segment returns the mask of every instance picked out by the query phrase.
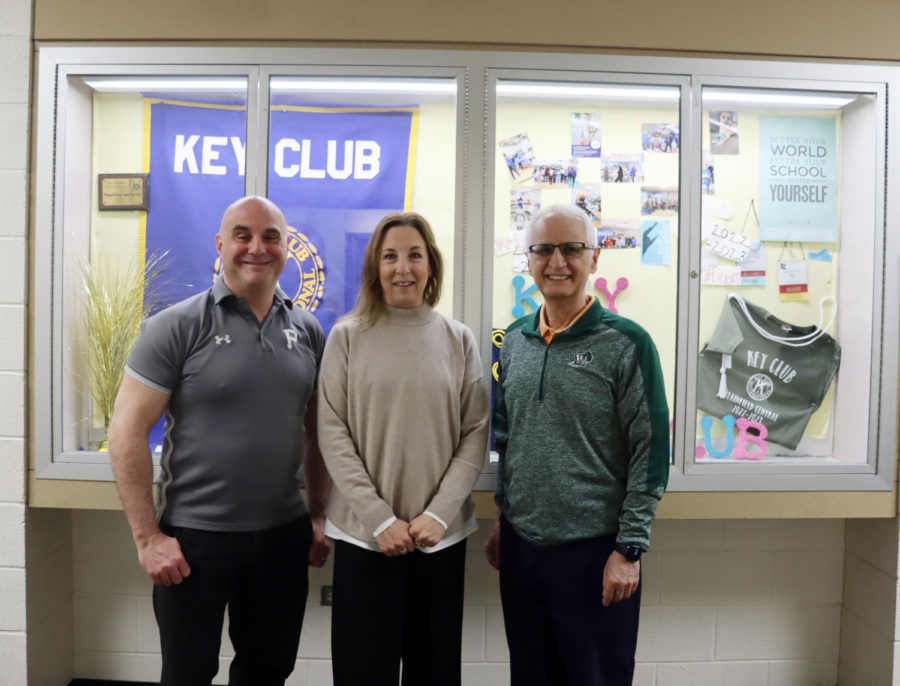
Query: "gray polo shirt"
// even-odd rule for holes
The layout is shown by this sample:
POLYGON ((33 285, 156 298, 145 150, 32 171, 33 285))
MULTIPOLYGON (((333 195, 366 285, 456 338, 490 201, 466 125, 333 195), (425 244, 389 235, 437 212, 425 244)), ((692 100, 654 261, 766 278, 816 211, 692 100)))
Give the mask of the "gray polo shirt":
POLYGON ((304 514, 305 507, 300 494, 305 411, 314 389, 325 338, 322 328, 312 315, 295 306, 279 288, 261 326, 247 302, 231 292, 220 277, 213 287, 145 319, 125 370, 140 382, 172 395, 165 414, 166 426, 157 496, 157 519, 166 524, 214 531, 252 531, 276 526, 304 514))

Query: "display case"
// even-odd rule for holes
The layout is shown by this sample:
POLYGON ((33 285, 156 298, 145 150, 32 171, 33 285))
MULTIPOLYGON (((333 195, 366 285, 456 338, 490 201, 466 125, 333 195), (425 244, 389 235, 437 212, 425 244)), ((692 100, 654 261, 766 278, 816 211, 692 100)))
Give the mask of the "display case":
MULTIPOLYGON (((651 334, 660 353, 670 411, 671 443, 670 491, 889 492, 893 486, 896 444, 900 216, 886 200, 897 191, 898 150, 888 133, 897 108, 889 96, 900 70, 883 65, 470 51, 255 48, 96 48, 51 46, 40 48, 34 254, 34 464, 37 478, 109 480, 112 472, 102 447, 104 418, 88 386, 91 357, 84 346, 84 265, 126 267, 161 259, 148 307, 159 307, 208 286, 217 271, 213 238, 224 205, 244 193, 266 194, 284 208, 291 228, 292 256, 281 285, 328 329, 355 299, 361 249, 379 218, 391 210, 414 209, 430 219, 449 268, 439 309, 471 326, 479 340, 487 378, 509 322, 538 308, 541 300, 524 263, 524 227, 537 208, 560 202, 576 204, 592 217, 602 251, 588 287, 603 306, 637 322, 651 334)), ((489 453, 478 489, 493 488, 493 465, 489 453)))
POLYGON ((876 84, 734 79, 726 87, 722 80, 700 81, 700 232, 691 247, 700 247, 699 303, 696 309, 699 350, 687 400, 698 408, 694 445, 685 447, 685 472, 690 475, 741 474, 744 481, 760 482, 780 473, 815 488, 821 474, 868 475, 875 470, 879 437, 879 387, 871 382, 879 377, 886 329, 881 295, 885 290, 885 141, 886 89, 876 84))
POLYGON ((672 433, 670 490, 791 491, 885 490, 892 488, 896 405, 896 309, 884 304, 895 293, 894 246, 889 240, 885 168, 894 154, 887 133, 889 83, 876 80, 873 72, 720 61, 619 60, 612 63, 630 69, 604 72, 492 69, 487 76, 497 104, 489 121, 493 156, 492 351, 495 364, 506 325, 536 310, 542 300, 527 272, 523 228, 530 214, 549 203, 568 202, 582 207, 593 219, 602 253, 587 288, 606 307, 639 323, 651 334, 659 351, 668 395, 672 433), (547 180, 547 168, 569 172, 547 180), (640 63, 656 73, 631 71, 640 63), (681 81, 676 65, 692 73, 681 81))
MULTIPOLYGON (((288 261, 279 284, 297 305, 313 313, 327 332, 355 303, 362 257, 371 232, 384 214, 414 209, 429 218, 446 261, 452 265, 455 241, 459 69, 372 68, 367 65, 270 67, 200 63, 178 65, 90 63, 43 58, 49 82, 41 84, 57 103, 52 120, 40 116, 40 186, 54 202, 37 207, 36 297, 39 304, 35 405, 42 430, 36 432, 35 466, 38 478, 110 479, 112 475, 105 441, 115 388, 140 318, 210 287, 221 270, 214 241, 224 209, 243 194, 265 194, 283 209, 288 225, 288 261)), ((448 270, 439 311, 454 314, 453 270, 448 270)), ((150 434, 151 451, 158 463, 164 428, 161 420, 150 434)))
POLYGON ((557 203, 572 203, 588 213, 596 229, 601 253, 596 272, 589 277, 588 288, 611 311, 635 320, 651 334, 659 350, 670 411, 670 420, 674 420, 677 349, 679 253, 678 249, 680 186, 684 158, 681 153, 682 93, 688 83, 678 76, 557 73, 552 79, 525 78, 519 71, 492 71, 496 91, 495 131, 492 155, 494 175, 492 345, 492 375, 496 384, 496 365, 503 334, 508 323, 537 309, 542 299, 528 271, 524 228, 538 209, 557 203))

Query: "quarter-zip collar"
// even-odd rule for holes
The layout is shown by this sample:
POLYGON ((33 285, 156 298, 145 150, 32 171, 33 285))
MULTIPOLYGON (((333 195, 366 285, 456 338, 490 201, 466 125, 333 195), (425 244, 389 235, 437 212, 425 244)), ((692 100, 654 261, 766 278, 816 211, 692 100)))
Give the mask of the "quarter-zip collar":
MULTIPOLYGON (((592 331, 603 321, 606 311, 595 296, 592 304, 586 313, 582 316, 570 327, 557 336, 553 340, 571 338, 592 331)), ((539 322, 542 315, 543 304, 535 313, 527 317, 521 325, 523 334, 527 336, 535 336, 543 340, 540 330, 539 322)))
POLYGON ((540 308, 533 314, 526 318, 521 325, 521 329, 524 336, 538 339, 544 348, 539 384, 538 400, 543 401, 544 381, 548 358, 551 346, 557 341, 570 339, 594 331, 603 320, 606 315, 606 311, 595 297, 591 306, 573 325, 552 339, 549 344, 544 343, 539 324, 542 313, 540 308))

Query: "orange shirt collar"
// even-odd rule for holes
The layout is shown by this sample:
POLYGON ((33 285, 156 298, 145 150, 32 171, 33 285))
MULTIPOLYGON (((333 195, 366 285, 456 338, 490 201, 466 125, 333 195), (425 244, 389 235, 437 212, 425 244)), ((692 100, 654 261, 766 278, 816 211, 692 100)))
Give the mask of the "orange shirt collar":
POLYGON ((565 325, 560 328, 556 329, 551 328, 547 322, 546 317, 546 306, 541 307, 541 314, 539 318, 539 329, 544 342, 548 345, 556 337, 574 325, 590 308, 595 300, 595 296, 591 295, 586 295, 586 303, 582 309, 570 320, 565 325))

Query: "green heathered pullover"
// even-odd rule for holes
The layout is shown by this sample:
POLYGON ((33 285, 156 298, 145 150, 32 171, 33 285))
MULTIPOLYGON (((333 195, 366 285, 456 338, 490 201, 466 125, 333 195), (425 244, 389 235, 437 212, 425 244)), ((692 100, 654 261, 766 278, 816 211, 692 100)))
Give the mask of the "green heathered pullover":
POLYGON ((495 500, 510 523, 525 538, 537 544, 555 544, 617 533, 617 542, 649 548, 650 527, 667 483, 669 464, 669 417, 658 353, 648 333, 638 325, 603 308, 597 300, 573 326, 545 345, 539 330, 540 311, 515 321, 506 331, 500 355, 499 381, 493 420, 499 463, 495 500))

